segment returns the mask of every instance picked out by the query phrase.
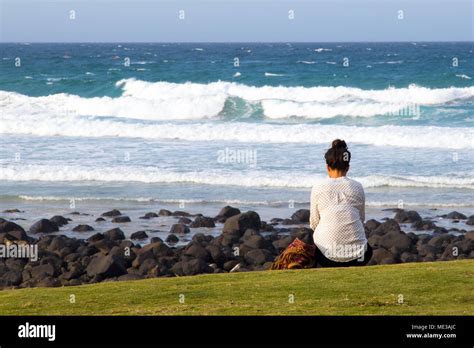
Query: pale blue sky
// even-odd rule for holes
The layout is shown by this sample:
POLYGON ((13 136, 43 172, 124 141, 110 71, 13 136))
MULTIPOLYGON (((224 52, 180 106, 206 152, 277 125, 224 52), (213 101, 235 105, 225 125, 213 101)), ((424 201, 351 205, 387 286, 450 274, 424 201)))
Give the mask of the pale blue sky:
POLYGON ((0 0, 0 41, 5 42, 253 42, 294 42, 298 41, 315 42, 340 41, 472 41, 474 36, 473 17, 473 0, 327 0, 323 1, 313 0, 251 0, 228 1, 224 0, 127 0, 76 0, 48 1, 0 0), (76 20, 69 20, 69 10, 76 10, 76 20), (294 10, 295 20, 288 19, 288 10, 294 10), (180 10, 185 10, 185 20, 180 20, 178 16, 180 10), (399 9, 404 11, 404 20, 397 19, 399 9))

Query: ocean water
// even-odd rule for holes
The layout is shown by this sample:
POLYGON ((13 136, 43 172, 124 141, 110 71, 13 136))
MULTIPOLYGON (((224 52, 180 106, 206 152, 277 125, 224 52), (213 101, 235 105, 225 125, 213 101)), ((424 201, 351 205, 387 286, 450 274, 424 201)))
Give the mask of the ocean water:
POLYGON ((350 175, 365 186, 368 208, 380 209, 399 205, 473 212, 474 201, 474 48, 472 43, 413 43, 397 43, 163 44, 0 44, 0 208, 30 207, 38 217, 62 210, 100 211, 109 206, 147 211, 163 207, 217 214, 217 208, 227 204, 263 212, 265 216, 291 215, 290 210, 308 206, 310 187, 325 176, 324 153, 333 139, 342 138, 348 143, 352 156, 350 175))

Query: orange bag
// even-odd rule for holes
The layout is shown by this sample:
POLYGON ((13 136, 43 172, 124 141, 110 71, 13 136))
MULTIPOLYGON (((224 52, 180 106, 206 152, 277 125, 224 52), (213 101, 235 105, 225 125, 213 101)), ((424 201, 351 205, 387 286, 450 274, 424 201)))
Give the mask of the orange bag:
POLYGON ((311 268, 315 265, 316 259, 315 255, 316 247, 315 245, 308 244, 297 238, 277 257, 270 269, 272 270, 291 269, 311 268))

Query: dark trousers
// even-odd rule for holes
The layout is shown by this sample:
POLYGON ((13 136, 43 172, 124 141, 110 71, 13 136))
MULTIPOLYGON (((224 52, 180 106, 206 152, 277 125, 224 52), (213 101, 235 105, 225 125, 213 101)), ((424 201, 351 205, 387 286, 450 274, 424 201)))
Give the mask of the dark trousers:
POLYGON ((373 250, 371 246, 367 242, 367 248, 364 254, 364 258, 356 259, 351 261, 345 262, 337 262, 329 259, 325 257, 323 253, 316 246, 316 263, 315 267, 321 268, 322 267, 340 267, 361 266, 365 266, 370 260, 373 254, 373 250))

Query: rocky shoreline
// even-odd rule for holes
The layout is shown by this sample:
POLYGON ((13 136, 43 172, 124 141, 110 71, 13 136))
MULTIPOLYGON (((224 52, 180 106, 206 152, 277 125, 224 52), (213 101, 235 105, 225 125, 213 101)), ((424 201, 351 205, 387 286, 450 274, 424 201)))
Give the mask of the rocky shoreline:
MULTIPOLYGON (((74 225, 74 216, 81 213, 71 213, 71 217, 57 216, 35 222, 27 231, 11 220, 0 218, 0 244, 5 246, 29 244, 37 246, 39 260, 0 257, 0 288, 52 287, 81 285, 107 281, 133 280, 158 277, 186 276, 207 273, 218 273, 268 270, 277 255, 296 238, 312 243, 312 230, 308 228, 309 212, 306 208, 298 210, 289 218, 275 218, 265 223, 255 211, 242 212, 236 208, 225 206, 214 218, 200 214, 193 215, 183 211, 162 210, 145 214, 141 219, 159 219, 163 217, 175 217, 176 223, 171 226, 168 237, 163 240, 157 237, 152 237, 149 244, 143 245, 139 242, 149 238, 145 231, 137 231, 127 240, 121 228, 117 227, 102 233, 96 233, 86 239, 73 238, 62 235, 51 235, 67 224, 74 232, 89 232, 95 229, 88 224, 74 225), (223 224, 221 235, 216 237, 198 232, 186 246, 177 245, 181 238, 195 228, 215 228, 217 224, 223 224)), ((474 214, 468 217, 456 211, 448 214, 442 218, 465 222, 467 226, 473 226, 473 230, 437 227, 433 221, 421 217, 417 212, 400 209, 390 209, 396 216, 379 221, 372 219, 365 223, 366 235, 375 252, 368 265, 474 258, 474 214), (408 224, 421 233, 403 232, 401 224, 408 224)), ((103 214, 94 221, 110 221, 123 226, 130 222, 129 217, 114 209, 103 214)), ((22 213, 15 209, 3 211, 3 214, 22 213)))

